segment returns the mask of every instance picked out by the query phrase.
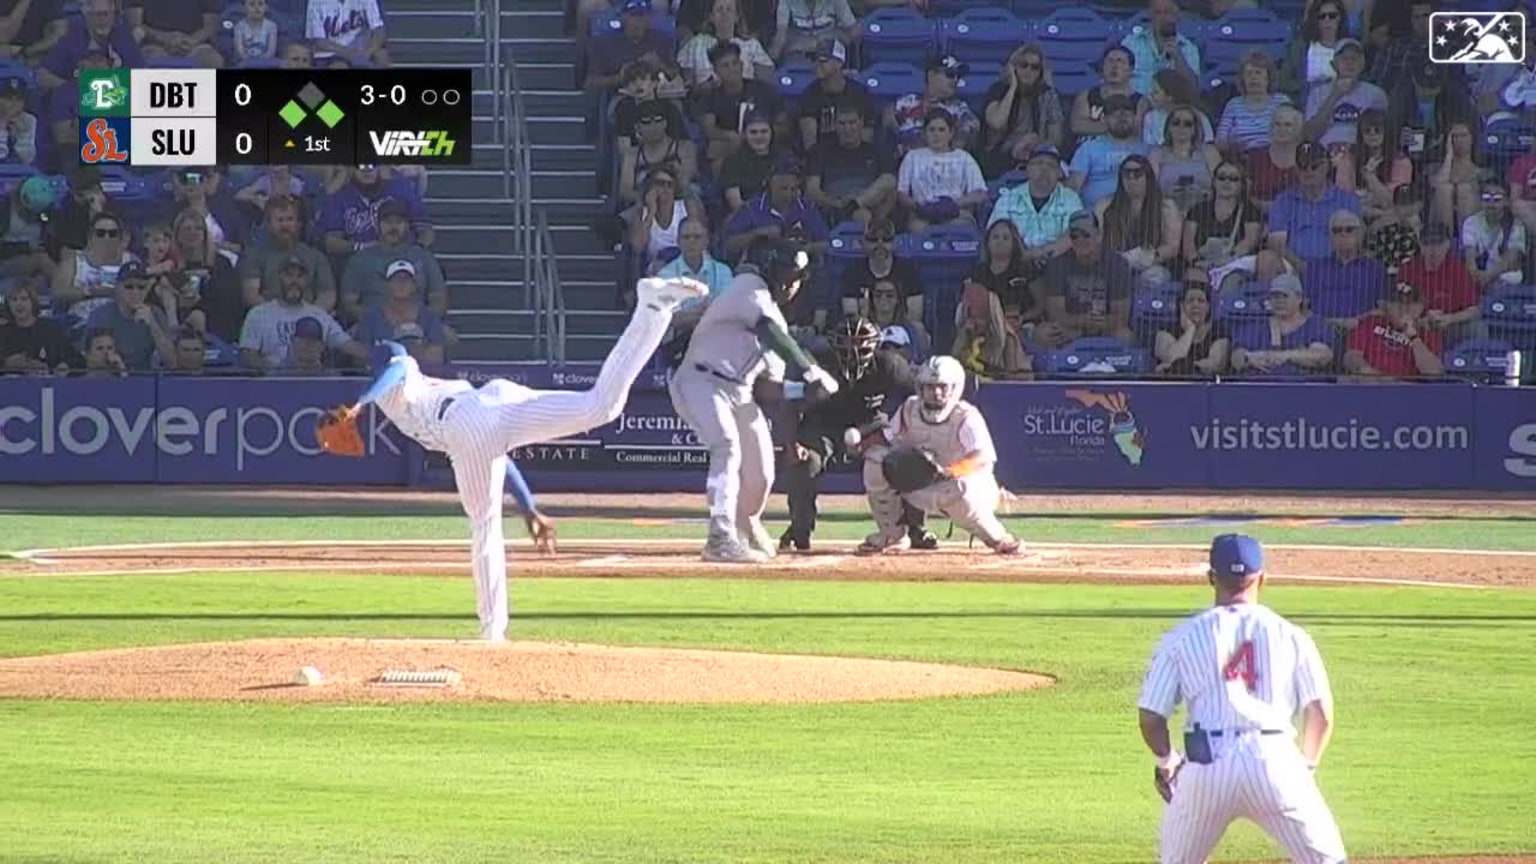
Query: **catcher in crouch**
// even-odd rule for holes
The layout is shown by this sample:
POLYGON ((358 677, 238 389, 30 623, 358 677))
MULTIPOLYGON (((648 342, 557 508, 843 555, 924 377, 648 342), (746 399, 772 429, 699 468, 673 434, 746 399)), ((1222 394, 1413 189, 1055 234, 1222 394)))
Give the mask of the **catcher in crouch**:
MULTIPOLYGON (((887 425, 886 406, 893 400, 903 400, 916 389, 911 365, 899 351, 880 349, 881 330, 865 317, 848 317, 832 327, 826 350, 814 358, 842 384, 837 394, 818 402, 798 400, 787 404, 784 418, 789 425, 788 439, 794 443, 786 449, 784 479, 791 524, 779 539, 779 550, 808 551, 816 523, 818 486, 829 461, 850 453, 845 444, 844 429, 873 430, 887 425)), ((939 540, 925 527, 925 513, 907 504, 903 517, 912 549, 937 549, 939 540)))
POLYGON ((908 533, 901 523, 904 503, 928 513, 939 512, 999 554, 1019 554, 1021 543, 1009 534, 996 515, 1001 495, 994 473, 996 451, 986 422, 979 410, 962 398, 966 374, 958 361, 948 356, 934 356, 921 366, 916 374, 917 394, 906 399, 887 427, 866 437, 855 427, 845 431, 846 445, 865 454, 864 479, 869 504, 878 530, 859 547, 859 554, 878 554, 911 548, 908 533))

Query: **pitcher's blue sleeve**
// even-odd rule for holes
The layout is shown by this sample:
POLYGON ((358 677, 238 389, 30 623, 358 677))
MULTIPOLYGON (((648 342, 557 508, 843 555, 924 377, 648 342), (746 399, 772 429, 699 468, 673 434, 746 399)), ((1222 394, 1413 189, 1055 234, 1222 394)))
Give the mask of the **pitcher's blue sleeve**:
POLYGON ((533 495, 514 460, 509 457, 506 462, 506 477, 508 485, 521 510, 526 514, 536 512, 536 505, 533 495))
POLYGON ((374 381, 370 387, 358 398, 358 405, 366 405, 372 403, 401 383, 406 373, 405 366, 398 364, 390 364, 374 381))

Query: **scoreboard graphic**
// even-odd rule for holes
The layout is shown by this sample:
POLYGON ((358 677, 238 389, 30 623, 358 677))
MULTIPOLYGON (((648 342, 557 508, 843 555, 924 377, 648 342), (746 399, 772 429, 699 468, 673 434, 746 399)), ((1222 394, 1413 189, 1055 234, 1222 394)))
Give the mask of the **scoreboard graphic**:
POLYGON ((471 71, 467 69, 317 70, 259 69, 110 69, 79 72, 80 156, 81 164, 137 166, 412 164, 469 165, 472 157, 471 71))

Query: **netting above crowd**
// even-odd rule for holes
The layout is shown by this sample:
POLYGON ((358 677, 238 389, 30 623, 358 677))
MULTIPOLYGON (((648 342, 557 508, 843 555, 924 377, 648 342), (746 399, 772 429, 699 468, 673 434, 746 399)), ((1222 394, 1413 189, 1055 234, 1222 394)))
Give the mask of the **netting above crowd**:
MULTIPOLYGON (((1445 4, 1318 0, 1285 4, 1140 2, 1064 8, 1041 2, 945 3, 938 0, 681 0, 671 9, 659 0, 581 0, 577 26, 586 48, 585 86, 597 97, 625 284, 641 269, 698 276, 720 289, 753 236, 791 236, 820 260, 816 286, 794 318, 809 338, 843 314, 867 314, 910 350, 954 353, 985 377, 1010 378, 1097 371, 1139 374, 1436 377, 1447 371, 1487 374, 1536 341, 1530 239, 1536 235, 1536 75, 1527 61, 1450 65, 1431 62, 1431 14, 1445 4)), ((1500 13, 1516 6, 1492 0, 1458 9, 1500 13)), ((1467 31, 1447 29, 1435 39, 1464 39, 1478 51, 1467 31)))
POLYGON ((423 360, 440 361, 455 337, 443 322, 448 297, 442 269, 432 253, 433 226, 423 204, 428 177, 421 166, 232 169, 210 166, 175 171, 79 166, 78 69, 190 66, 365 67, 389 64, 382 14, 374 0, 206 0, 106 0, 0 0, 0 294, 0 372, 119 374, 131 372, 332 374, 337 368, 366 368, 373 344, 385 338, 405 341, 423 360))

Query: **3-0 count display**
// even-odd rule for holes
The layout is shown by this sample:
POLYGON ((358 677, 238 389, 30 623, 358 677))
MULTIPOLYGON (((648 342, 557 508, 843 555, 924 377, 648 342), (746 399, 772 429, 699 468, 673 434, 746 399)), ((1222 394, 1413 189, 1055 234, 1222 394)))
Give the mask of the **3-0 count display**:
POLYGON ((472 152, 470 104, 462 95, 473 92, 469 69, 327 70, 236 69, 218 71, 218 157, 220 164, 469 164, 472 152))

